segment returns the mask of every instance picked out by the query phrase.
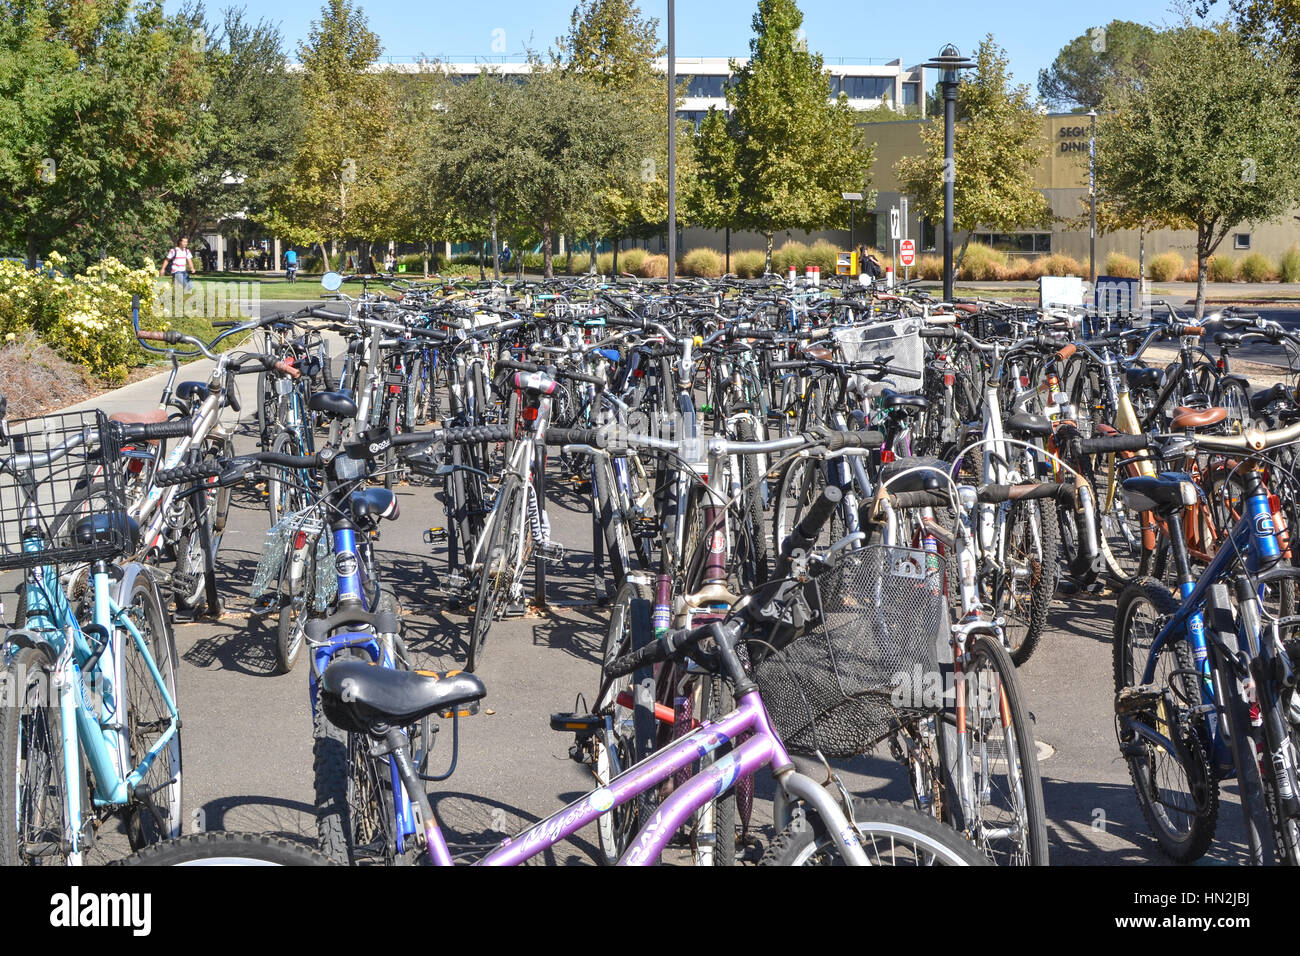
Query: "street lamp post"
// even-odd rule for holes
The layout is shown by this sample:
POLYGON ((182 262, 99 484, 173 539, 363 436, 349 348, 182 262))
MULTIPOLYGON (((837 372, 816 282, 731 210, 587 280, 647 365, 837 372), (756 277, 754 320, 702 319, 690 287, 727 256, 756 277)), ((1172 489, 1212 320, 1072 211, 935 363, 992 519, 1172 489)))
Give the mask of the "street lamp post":
POLYGON ((1095 131, 1097 114, 1095 109, 1090 109, 1089 169, 1090 227, 1090 280, 1090 284, 1095 287, 1097 278, 1096 261, 1096 231, 1097 227, 1096 214, 1095 159, 1095 131))
POLYGON ((855 248, 854 202, 864 199, 864 194, 860 192, 842 192, 842 198, 847 201, 850 207, 850 224, 849 249, 851 253, 855 248))
POLYGON ((926 62, 924 67, 939 70, 939 82, 943 92, 944 106, 944 259, 943 300, 951 302, 954 296, 953 253, 954 186, 955 180, 954 137, 956 99, 959 80, 959 70, 975 66, 974 62, 962 56, 954 45, 948 44, 940 51, 939 55, 926 62))
POLYGON ((667 278, 670 285, 675 281, 677 242, 676 230, 675 161, 676 146, 675 51, 675 8, 674 0, 668 0, 667 13, 667 75, 668 97, 668 224, 668 266, 667 278))

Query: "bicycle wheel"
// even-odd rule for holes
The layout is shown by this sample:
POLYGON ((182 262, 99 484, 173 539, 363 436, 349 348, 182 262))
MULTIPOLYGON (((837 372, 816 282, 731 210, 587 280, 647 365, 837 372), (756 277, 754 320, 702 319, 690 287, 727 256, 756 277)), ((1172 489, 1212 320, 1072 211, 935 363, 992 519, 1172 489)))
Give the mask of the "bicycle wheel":
MULTIPOLYGON (((271 524, 273 525, 286 515, 298 512, 306 506, 306 491, 301 487, 300 474, 292 469, 276 466, 270 466, 266 482, 267 501, 271 524)), ((282 433, 276 437, 271 450, 278 454, 297 456, 301 454, 300 443, 297 435, 293 433, 282 433)))
POLYGON ((66 858, 63 850, 67 802, 62 720, 54 680, 54 659, 45 647, 21 647, 13 654, 5 674, 7 705, 0 710, 0 863, 6 866, 27 865, 62 865, 66 858))
MULTIPOLYGON (((929 816, 911 808, 875 799, 854 798, 853 808, 863 849, 872 865, 903 866, 927 866, 942 865, 975 866, 989 865, 989 860, 958 833, 929 816)), ((810 818, 800 813, 798 807, 794 820, 782 830, 767 848, 760 865, 769 866, 839 866, 843 862, 821 819, 815 813, 810 818)))
MULTIPOLYGON (((744 780, 738 779, 733 787, 718 795, 698 811, 692 842, 696 863, 709 863, 714 866, 732 866, 736 864, 738 789, 744 780), (703 833, 714 840, 710 852, 705 852, 709 844, 701 844, 699 837, 703 833)), ((696 702, 694 712, 701 723, 715 721, 735 709, 736 703, 730 684, 723 678, 713 675, 696 680, 696 702)), ((715 751, 700 761, 700 773, 727 756, 733 747, 728 745, 715 751)), ((737 739, 736 744, 743 742, 743 737, 737 739)), ((752 791, 752 778, 748 780, 752 791)))
POLYGON ((1251 424, 1253 417, 1250 397, 1245 387, 1237 379, 1223 378, 1218 381, 1213 396, 1213 402, 1227 411, 1227 423, 1235 430, 1243 430, 1251 424))
POLYGON ((386 761, 369 756, 369 741, 364 735, 343 730, 327 721, 318 699, 313 706, 313 765, 317 829, 321 852, 334 863, 352 865, 367 863, 391 864, 396 861, 395 816, 388 768, 386 761))
POLYGON ((318 851, 282 838, 260 833, 244 833, 221 831, 211 831, 186 836, 147 847, 113 864, 119 866, 329 866, 335 863, 318 851))
MULTIPOLYGON (((596 739, 593 771, 599 786, 606 786, 618 770, 625 770, 639 760, 635 739, 634 710, 618 702, 619 691, 629 689, 626 680, 614 680, 605 696, 597 701, 596 713, 610 716, 610 726, 596 739)), ((632 601, 653 602, 653 591, 650 585, 626 581, 612 599, 610 620, 602 648, 600 686, 605 687, 607 669, 614 660, 635 650, 649 641, 653 635, 649 633, 637 633, 632 624, 632 601)), ((606 865, 615 865, 626 850, 628 843, 638 830, 640 800, 631 800, 600 815, 597 822, 600 861, 606 865)), ((635 689, 643 680, 653 682, 653 667, 647 666, 631 675, 631 688, 635 689)))
MULTIPOLYGON (((1200 705, 1200 683, 1191 649, 1180 635, 1161 646, 1154 673, 1154 686, 1160 695, 1132 712, 1130 716, 1163 736, 1184 752, 1182 757, 1130 730, 1125 722, 1117 719, 1117 731, 1121 752, 1126 759, 1140 808, 1162 851, 1176 862, 1187 863, 1202 857, 1208 848, 1215 832, 1219 802, 1218 785, 1211 772, 1201 727, 1189 712, 1189 706, 1200 705)), ((1116 603, 1113 655, 1116 694, 1132 690, 1141 679, 1155 636, 1180 606, 1167 589, 1156 580, 1144 577, 1126 587, 1116 603)))
POLYGON ((532 541, 525 514, 528 492, 519 477, 511 476, 504 483, 494 509, 490 535, 482 552, 484 558, 479 573, 478 595, 475 607, 465 670, 473 672, 481 662, 488 631, 510 595, 516 583, 516 571, 526 566, 532 541))
MULTIPOLYGON (((758 468, 758 456, 744 455, 741 462, 742 484, 741 511, 736 544, 736 555, 740 587, 747 593, 767 581, 770 570, 769 547, 767 537, 767 524, 764 514, 761 482, 763 477, 758 468)), ((758 441, 752 422, 743 419, 738 422, 737 433, 738 440, 744 442, 758 441)))
POLYGON ((288 592, 281 596, 282 604, 278 613, 274 649, 276 674, 286 674, 292 671, 305 640, 304 626, 314 610, 317 564, 317 541, 309 535, 301 548, 295 548, 286 559, 291 563, 287 582, 288 592))
MULTIPOLYGON (((126 725, 131 761, 137 766, 169 726, 171 718, 166 697, 177 703, 178 654, 169 619, 152 578, 145 571, 128 580, 131 585, 116 596, 125 617, 140 634, 140 642, 124 628, 120 630, 126 686, 126 725), (153 675, 150 660, 161 678, 161 687, 153 675)), ((182 823, 182 770, 180 727, 158 754, 140 785, 150 794, 153 810, 145 803, 133 802, 128 810, 127 831, 133 850, 180 835, 182 823)))
POLYGON ((1005 621, 1004 632, 1013 662, 1018 665, 1028 660, 1042 636, 1058 581, 1060 538, 1057 521, 1057 509, 1050 503, 1039 499, 1010 503, 1005 522, 1005 571, 1000 574, 994 597, 994 606, 1005 621), (1033 535, 1034 518, 1037 518, 1038 536, 1033 535))
POLYGON ((964 821, 966 832, 990 859, 1001 865, 1048 865, 1048 841, 1045 810, 1035 742, 1026 707, 1023 703, 1014 665, 1005 648, 990 636, 980 635, 973 640, 965 667, 966 709, 965 748, 972 776, 967 792, 972 819, 964 821))

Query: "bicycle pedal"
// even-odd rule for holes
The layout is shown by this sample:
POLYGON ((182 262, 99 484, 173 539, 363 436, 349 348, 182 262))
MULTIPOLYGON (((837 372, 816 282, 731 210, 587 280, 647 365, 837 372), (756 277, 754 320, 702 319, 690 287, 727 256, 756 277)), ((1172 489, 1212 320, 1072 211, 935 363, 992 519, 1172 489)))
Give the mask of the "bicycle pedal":
POLYGON ((563 562, 566 552, 565 548, 561 543, 553 541, 546 541, 536 546, 537 553, 542 559, 548 563, 559 563, 563 562))
POLYGON ((450 571, 442 581, 442 590, 447 594, 459 596, 468 591, 470 583, 469 578, 457 571, 450 571))
POLYGON ((256 600, 249 612, 249 616, 253 618, 260 618, 277 612, 288 603, 287 595, 277 593, 263 595, 256 600))
POLYGON ((445 543, 448 538, 446 530, 440 526, 427 529, 424 533, 424 540, 426 544, 445 543))
POLYGON ((1114 707, 1116 714, 1124 715, 1138 713, 1151 710, 1158 705, 1163 695, 1162 689, 1152 684, 1124 687, 1116 695, 1114 707))

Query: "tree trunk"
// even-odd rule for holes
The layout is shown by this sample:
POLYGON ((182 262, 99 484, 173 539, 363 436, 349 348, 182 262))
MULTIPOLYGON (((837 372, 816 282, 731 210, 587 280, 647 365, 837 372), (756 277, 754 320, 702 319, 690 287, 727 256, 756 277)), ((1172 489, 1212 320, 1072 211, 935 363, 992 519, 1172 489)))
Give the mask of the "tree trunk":
POLYGON ((1145 281, 1145 229, 1140 227, 1139 232, 1139 290, 1141 290, 1145 281))
POLYGON ((763 234, 765 238, 765 260, 764 273, 771 273, 774 233, 767 232, 763 234))
POLYGON ((431 240, 425 240, 422 251, 423 267, 423 274, 426 279, 429 275, 429 256, 431 244, 431 240))
POLYGON ((478 264, 480 271, 480 281, 484 281, 486 277, 485 268, 485 247, 486 243, 480 242, 478 249, 478 264))
POLYGON ((597 272, 597 236, 593 233, 589 238, 590 244, 590 248, 588 272, 593 275, 597 272))
POLYGON ((37 253, 38 255, 37 238, 35 233, 29 230, 27 234, 27 269, 36 269, 37 253))
POLYGON ((968 231, 955 259, 953 267, 954 279, 959 271, 968 247, 973 235, 973 231, 968 231))
MULTIPOLYGON (((544 278, 549 279, 554 278, 553 265, 552 230, 550 219, 543 219, 542 224, 542 237, 543 269, 544 278)), ((568 253, 571 257, 571 248, 568 253)))
POLYGON ((620 240, 616 237, 612 243, 612 254, 611 275, 616 277, 618 274, 618 260, 620 240))
POLYGON ((728 225, 725 229, 725 259, 724 274, 731 275, 731 266, 730 262, 731 252, 731 230, 728 225))
POLYGON ((331 266, 331 262, 332 258, 330 250, 326 246, 325 242, 322 241, 317 243, 321 256, 323 269, 326 273, 332 271, 331 266))
POLYGON ((500 254, 498 236, 498 226, 497 213, 494 204, 491 208, 491 240, 494 280, 499 281, 501 277, 500 270, 500 254))
POLYGON ((1197 244, 1197 284, 1195 314, 1195 319, 1199 321, 1203 317, 1205 304, 1206 290, 1206 285, 1208 277, 1208 262, 1213 249, 1210 242, 1210 237, 1213 227, 1198 225, 1197 244))

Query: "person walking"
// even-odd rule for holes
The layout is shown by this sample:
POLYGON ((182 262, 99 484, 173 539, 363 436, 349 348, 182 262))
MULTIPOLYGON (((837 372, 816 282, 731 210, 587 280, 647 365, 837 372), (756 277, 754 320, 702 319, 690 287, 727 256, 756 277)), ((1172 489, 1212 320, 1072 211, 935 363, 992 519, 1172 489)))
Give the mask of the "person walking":
POLYGON ((193 269, 193 255, 188 246, 188 237, 181 237, 173 247, 169 250, 159 273, 160 276, 169 274, 173 277, 174 283, 178 284, 187 291, 191 288, 191 276, 193 269))

